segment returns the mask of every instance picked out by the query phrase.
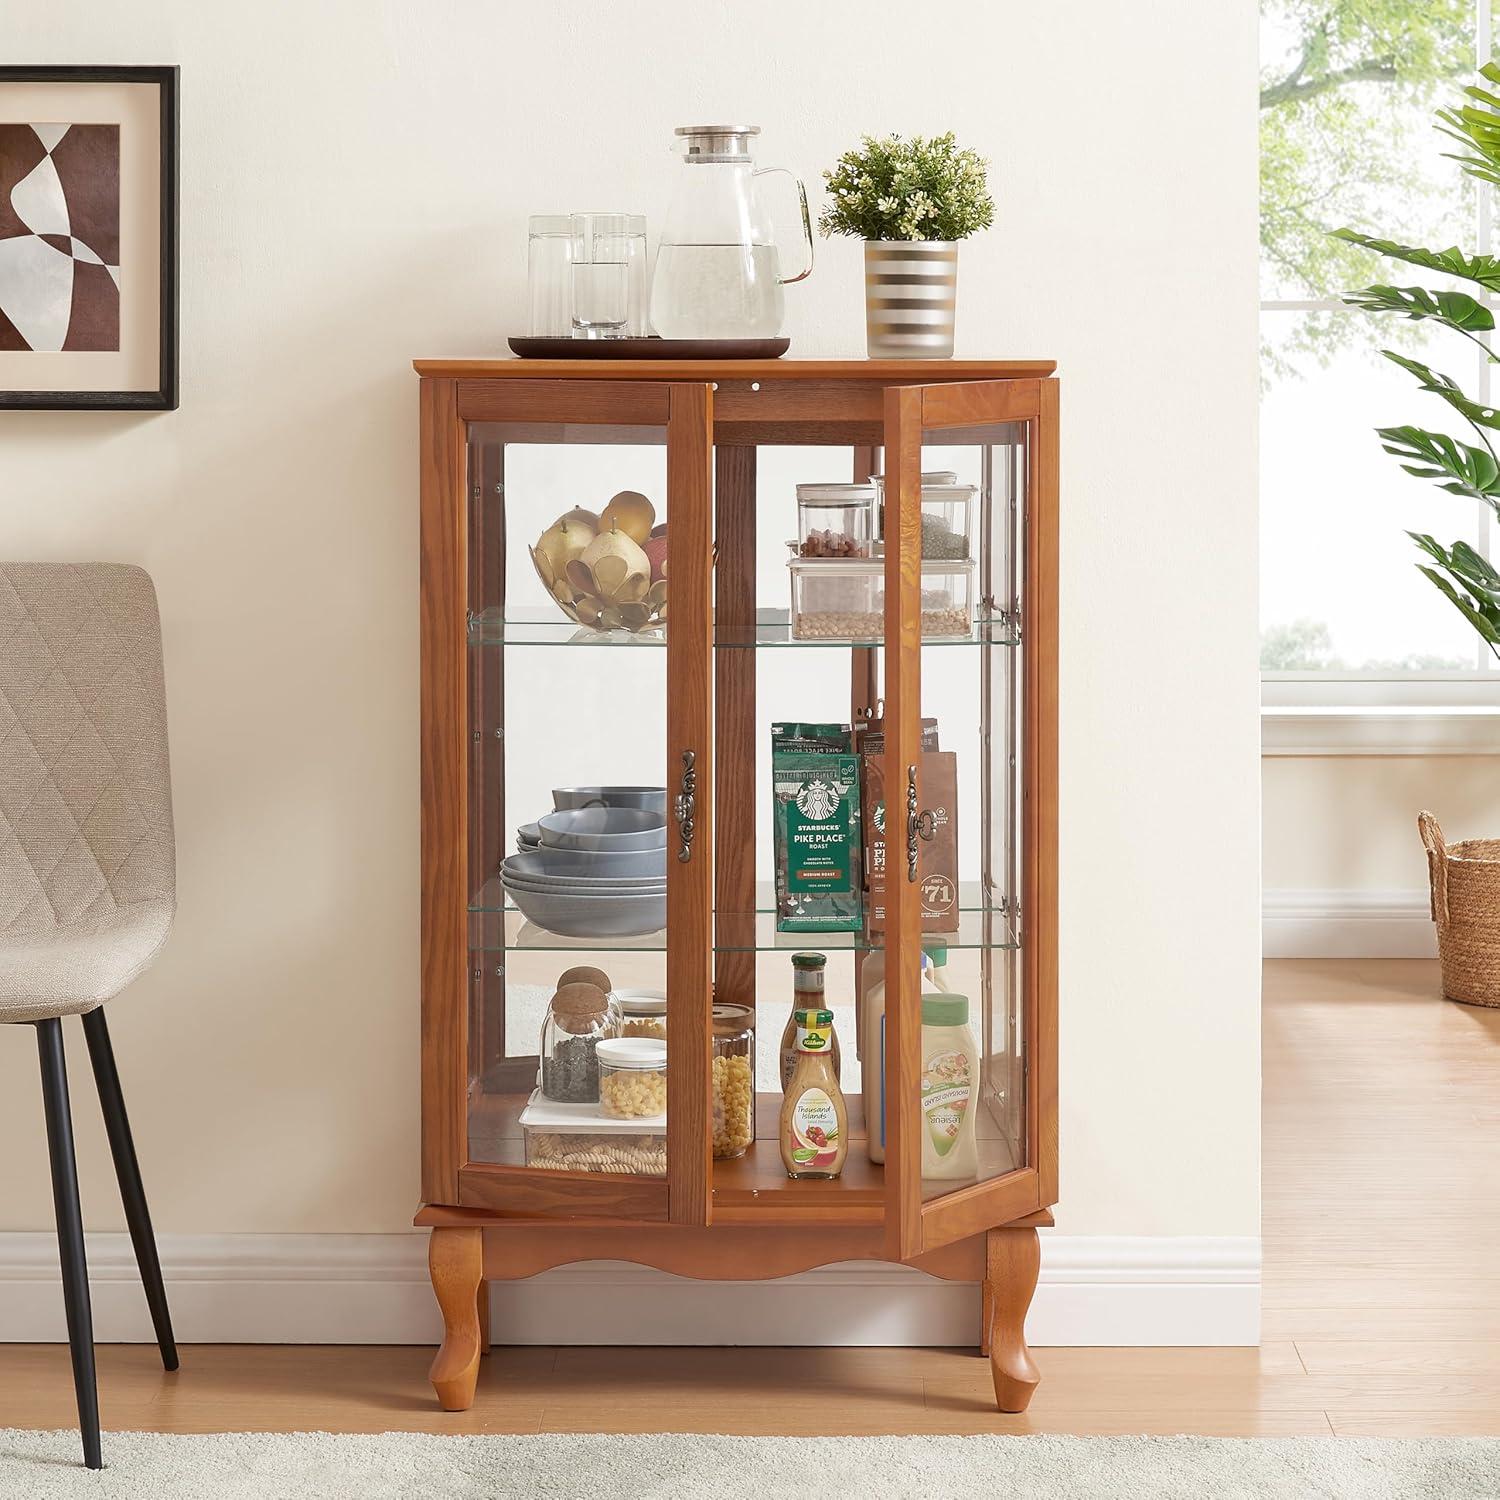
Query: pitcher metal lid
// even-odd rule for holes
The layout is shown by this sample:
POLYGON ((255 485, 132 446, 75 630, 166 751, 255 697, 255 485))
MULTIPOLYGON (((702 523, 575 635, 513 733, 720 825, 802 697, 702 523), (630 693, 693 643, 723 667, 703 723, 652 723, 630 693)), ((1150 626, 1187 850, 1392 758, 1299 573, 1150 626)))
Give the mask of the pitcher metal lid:
POLYGON ((686 139, 685 161, 719 161, 748 159, 751 153, 750 139, 760 133, 760 126, 715 124, 675 127, 674 136, 686 139))

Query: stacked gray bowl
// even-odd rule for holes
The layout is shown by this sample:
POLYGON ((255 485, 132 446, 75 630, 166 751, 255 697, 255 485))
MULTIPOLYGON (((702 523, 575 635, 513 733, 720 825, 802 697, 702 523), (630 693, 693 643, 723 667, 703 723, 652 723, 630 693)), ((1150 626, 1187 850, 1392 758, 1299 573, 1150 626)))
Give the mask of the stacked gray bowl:
POLYGON ((517 830, 518 852, 502 861, 502 884, 513 903, 533 925, 555 934, 579 939, 636 937, 658 932, 666 926, 666 788, 597 786, 553 789, 554 811, 517 830))

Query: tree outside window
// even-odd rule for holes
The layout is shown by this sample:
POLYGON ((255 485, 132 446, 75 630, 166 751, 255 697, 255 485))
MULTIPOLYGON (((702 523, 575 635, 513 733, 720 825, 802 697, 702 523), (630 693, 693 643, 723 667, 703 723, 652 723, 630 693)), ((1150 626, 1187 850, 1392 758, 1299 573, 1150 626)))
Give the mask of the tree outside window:
MULTIPOLYGON (((1472 643, 1419 592, 1430 588, 1411 566, 1406 529, 1462 531, 1470 522, 1462 500, 1444 517, 1416 481, 1388 471, 1372 428, 1413 419, 1413 401, 1426 401, 1379 371, 1377 322, 1343 307, 1341 293, 1390 277, 1374 255, 1330 235, 1348 225, 1410 243, 1489 249, 1488 206, 1445 153, 1450 147, 1433 127, 1433 112, 1455 96, 1489 42, 1488 0, 1262 0, 1261 161, 1263 670, 1275 671, 1439 672, 1480 668, 1472 643)), ((1468 355, 1444 350, 1437 366, 1468 377, 1468 355)), ((1488 546, 1487 524, 1474 509, 1474 545, 1488 546)))

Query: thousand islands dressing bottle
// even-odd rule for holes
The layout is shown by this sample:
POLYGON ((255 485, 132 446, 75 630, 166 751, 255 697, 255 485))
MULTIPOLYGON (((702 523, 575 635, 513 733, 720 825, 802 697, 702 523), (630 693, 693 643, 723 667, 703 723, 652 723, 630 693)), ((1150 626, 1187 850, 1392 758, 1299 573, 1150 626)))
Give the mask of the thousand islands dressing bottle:
POLYGON ((780 1120, 780 1144, 783 1163, 789 1178, 838 1178, 847 1152, 848 1135, 846 1106, 833 1061, 833 1016, 831 1011, 798 1009, 793 1015, 796 1027, 795 1064, 784 1097, 780 1120))

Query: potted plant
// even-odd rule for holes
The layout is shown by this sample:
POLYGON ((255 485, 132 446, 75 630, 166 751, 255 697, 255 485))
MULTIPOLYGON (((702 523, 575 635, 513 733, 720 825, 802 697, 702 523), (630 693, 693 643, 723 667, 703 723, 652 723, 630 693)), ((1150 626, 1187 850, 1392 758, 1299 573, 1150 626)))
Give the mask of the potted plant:
MULTIPOLYGON (((1448 846, 1434 815, 1423 811, 1417 821, 1426 850, 1445 996, 1466 1003, 1500 1008, 1500 840, 1469 839, 1448 846)), ((1397 458, 1406 473, 1434 482, 1443 491, 1485 504, 1500 515, 1500 410, 1470 396, 1450 377, 1389 348, 1380 352, 1414 378, 1419 388, 1442 399, 1469 426, 1478 444, 1410 424, 1375 429, 1385 451, 1397 458)), ((1424 558, 1416 566, 1457 609, 1496 656, 1500 658, 1500 570, 1462 538, 1445 547, 1429 533, 1408 532, 1424 558)), ((1484 338, 1496 328, 1491 307, 1465 291, 1379 283, 1345 296, 1344 302, 1370 312, 1438 324, 1482 347, 1491 363, 1500 361, 1484 338)), ((1484 185, 1500 185, 1500 96, 1482 85, 1470 85, 1463 106, 1438 111, 1439 129, 1462 147, 1451 156, 1484 185)), ((1338 237, 1406 265, 1456 278, 1491 294, 1500 292, 1500 259, 1484 254, 1467 255, 1458 246, 1434 251, 1341 228, 1338 237)), ((1489 62, 1479 70, 1485 84, 1500 85, 1500 66, 1489 62)))
POLYGON ((863 137, 859 148, 845 152, 824 178, 831 199, 820 215, 819 226, 824 235, 851 235, 865 240, 867 352, 870 357, 948 358, 953 352, 956 303, 958 241, 992 224, 994 207, 987 185, 986 162, 974 150, 958 147, 952 132, 934 137, 863 137))
MULTIPOLYGON (((1480 442, 1477 446, 1411 424, 1375 429, 1385 451, 1398 459, 1406 473, 1430 480, 1449 493, 1481 501, 1500 517, 1500 459, 1492 433, 1500 431, 1500 410, 1467 396, 1455 380, 1388 348, 1380 353, 1413 376, 1420 389, 1440 397, 1466 422, 1480 442)), ((1496 655, 1500 657, 1500 575, 1483 556, 1461 539, 1446 548, 1430 534, 1408 532, 1426 558, 1416 566, 1460 612, 1496 655)), ((1496 322, 1490 308, 1466 292, 1376 284, 1344 296, 1346 304, 1377 314, 1395 313, 1412 320, 1438 323, 1487 349, 1480 335, 1493 331, 1496 322)), ((1500 98, 1478 85, 1464 90, 1471 102, 1456 110, 1438 111, 1439 129, 1467 148, 1455 157, 1470 174, 1489 184, 1500 183, 1500 98)), ((1500 260, 1487 255, 1466 255, 1457 247, 1436 251, 1373 237, 1348 228, 1335 231, 1336 236, 1396 261, 1465 280, 1491 293, 1500 292, 1500 260)), ((1489 62, 1480 71, 1486 81, 1500 85, 1500 66, 1489 62)))

